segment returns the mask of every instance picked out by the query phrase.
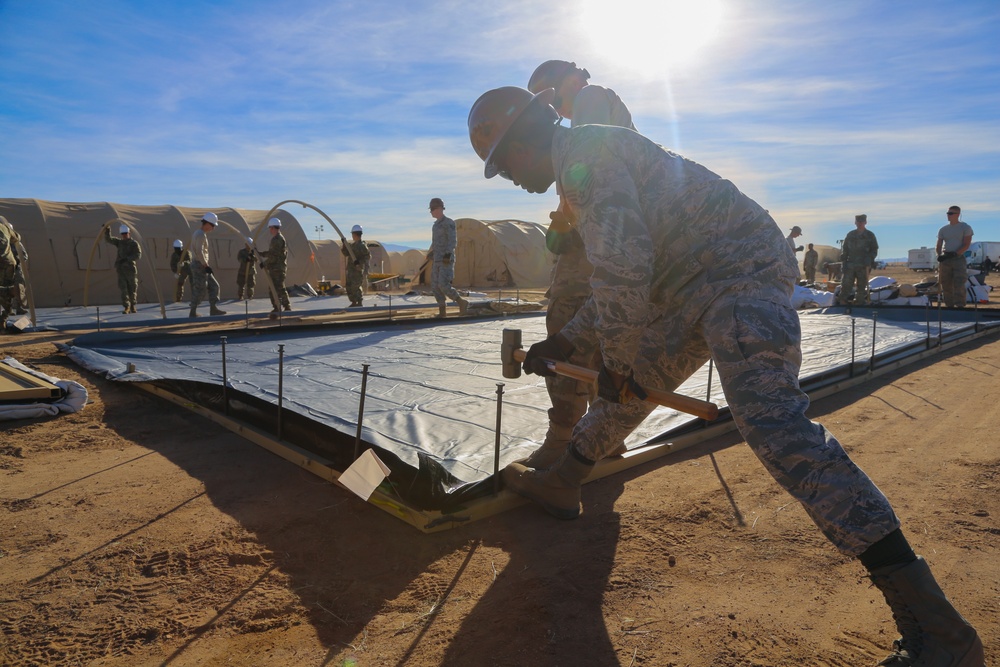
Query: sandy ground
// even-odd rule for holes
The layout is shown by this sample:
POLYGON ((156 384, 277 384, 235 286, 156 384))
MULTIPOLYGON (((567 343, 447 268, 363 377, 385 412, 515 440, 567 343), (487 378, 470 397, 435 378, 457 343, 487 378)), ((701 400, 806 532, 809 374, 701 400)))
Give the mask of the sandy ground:
MULTIPOLYGON (((584 487, 585 515, 573 522, 558 522, 530 505, 442 534, 426 535, 202 418, 135 389, 90 376, 56 352, 51 333, 0 338, 3 353, 89 388, 91 402, 82 412, 57 418, 0 423, 0 665, 195 665, 714 666, 853 666, 874 664, 886 654, 896 633, 887 608, 857 562, 835 552, 797 505, 771 480, 738 435, 724 437, 584 487)), ((995 384, 1000 373, 1000 337, 989 336, 815 403, 809 414, 827 425, 890 498, 916 551, 926 556, 946 592, 982 635, 989 665, 1000 663, 1000 473, 995 384)))

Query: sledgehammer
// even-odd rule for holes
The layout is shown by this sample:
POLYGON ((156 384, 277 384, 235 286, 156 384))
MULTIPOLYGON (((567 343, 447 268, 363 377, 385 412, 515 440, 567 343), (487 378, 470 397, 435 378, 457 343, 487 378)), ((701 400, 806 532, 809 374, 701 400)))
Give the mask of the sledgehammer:
MULTIPOLYGON (((719 407, 713 403, 658 389, 644 388, 648 395, 646 401, 684 412, 711 421, 718 417, 719 407)), ((502 373, 505 378, 517 378, 521 376, 522 369, 521 365, 526 356, 522 344, 521 329, 504 329, 501 349, 502 373)), ((546 360, 549 369, 555 373, 590 383, 597 382, 598 372, 588 368, 560 361, 546 360)))

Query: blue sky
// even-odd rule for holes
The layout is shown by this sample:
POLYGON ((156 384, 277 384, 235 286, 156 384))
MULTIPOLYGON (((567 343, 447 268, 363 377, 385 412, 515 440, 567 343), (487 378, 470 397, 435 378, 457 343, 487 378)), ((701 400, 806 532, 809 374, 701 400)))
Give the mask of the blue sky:
MULTIPOLYGON (((362 223, 368 239, 423 248, 429 245, 431 222, 425 206, 431 196, 444 197, 451 217, 514 218, 545 222, 556 195, 528 195, 501 179, 485 180, 467 137, 467 112, 481 92, 503 85, 525 85, 536 64, 551 57, 573 60, 593 73, 592 81, 615 89, 631 109, 640 132, 727 177, 769 210, 782 227, 803 226, 803 241, 832 245, 852 228, 854 213, 867 213, 885 257, 904 257, 908 248, 933 245, 947 206, 959 203, 978 240, 1000 240, 1000 3, 994 0, 951 3, 915 1, 818 2, 746 0, 563 2, 508 0, 498 3, 400 1, 194 2, 0 0, 0 197, 266 209, 285 199, 302 199, 325 210, 343 230, 362 223)), ((322 219, 300 208, 292 208, 312 238, 322 219)))

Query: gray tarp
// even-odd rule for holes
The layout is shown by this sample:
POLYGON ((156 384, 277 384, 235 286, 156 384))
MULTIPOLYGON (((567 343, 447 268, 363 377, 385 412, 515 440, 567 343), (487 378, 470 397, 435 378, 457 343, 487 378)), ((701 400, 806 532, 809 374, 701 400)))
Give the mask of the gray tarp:
MULTIPOLYGON (((356 429, 363 363, 370 365, 364 414, 363 440, 398 457, 405 465, 418 467, 418 454, 424 454, 463 483, 482 481, 493 473, 497 383, 504 382, 500 466, 528 454, 545 436, 548 402, 543 380, 537 376, 503 379, 499 354, 502 328, 522 328, 525 347, 545 336, 543 315, 500 319, 376 325, 338 329, 283 330, 268 334, 228 331, 227 364, 230 391, 241 392, 276 405, 278 389, 278 344, 284 344, 283 407, 352 436, 356 429)), ((89 369, 121 381, 176 380, 222 386, 222 362, 219 336, 104 333, 81 336, 67 351, 74 360, 89 369), (135 363, 136 373, 126 373, 126 364, 135 363)), ((840 309, 799 312, 803 330, 803 379, 852 362, 852 338, 855 360, 868 360, 872 351, 872 310, 858 309, 852 334, 852 317, 840 309)), ((933 318, 929 334, 938 336, 937 311, 906 308, 879 310, 874 351, 879 354, 926 340, 928 333, 927 314, 933 318)), ((695 418, 660 407, 627 442, 631 449, 695 418)), ((705 399, 708 374, 706 366, 679 389, 680 393, 705 399)), ((972 327, 974 313, 945 312, 944 333, 972 327)), ((711 393, 712 401, 725 405, 716 374, 711 393)))

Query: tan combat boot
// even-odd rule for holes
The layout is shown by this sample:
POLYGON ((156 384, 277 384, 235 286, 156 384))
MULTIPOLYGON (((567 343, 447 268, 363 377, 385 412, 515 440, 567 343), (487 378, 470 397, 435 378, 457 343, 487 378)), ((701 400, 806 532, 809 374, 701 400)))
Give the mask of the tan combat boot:
POLYGON ((870 580, 879 588, 889 605, 901 637, 893 642, 894 652, 878 665, 894 667, 984 667, 984 649, 975 629, 954 609, 936 582, 925 560, 920 556, 915 561, 902 565, 894 565, 872 571, 870 580))
POLYGON ((456 296, 455 300, 459 307, 460 314, 464 315, 468 313, 469 304, 468 300, 460 296, 456 296))
POLYGON ((437 318, 445 318, 446 316, 446 305, 444 304, 439 304, 439 309, 438 313, 437 318))
POLYGON ((551 423, 550 424, 542 445, 528 456, 515 462, 526 467, 536 469, 546 469, 551 467, 561 458, 569 444, 573 428, 551 423))
POLYGON ((556 518, 567 520, 577 518, 582 511, 581 496, 581 488, 583 481, 592 471, 594 464, 581 461, 575 453, 572 447, 567 447, 560 459, 550 469, 536 470, 515 462, 508 465, 502 472, 504 482, 510 490, 538 504, 556 518))

